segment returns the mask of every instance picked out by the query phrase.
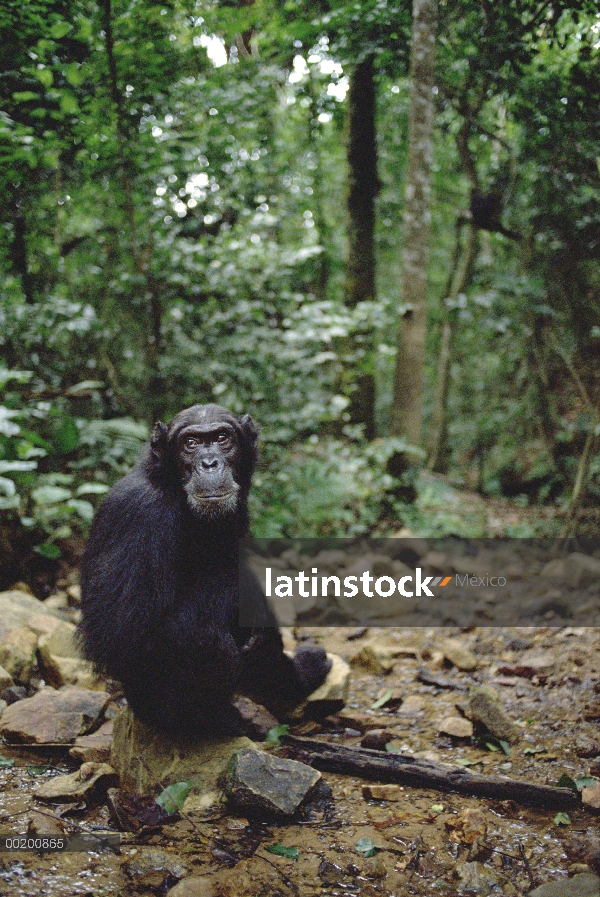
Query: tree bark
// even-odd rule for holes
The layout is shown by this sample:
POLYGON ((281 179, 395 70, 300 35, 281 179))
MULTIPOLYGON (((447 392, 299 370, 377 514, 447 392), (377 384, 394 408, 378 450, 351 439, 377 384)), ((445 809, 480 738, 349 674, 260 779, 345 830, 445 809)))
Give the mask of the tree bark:
MULTIPOLYGON (((346 275, 346 304, 351 308, 363 301, 373 301, 376 295, 375 278, 375 202, 379 187, 377 171, 376 122, 376 95, 372 54, 355 67, 350 80, 348 99, 348 139, 347 143, 348 181, 347 207, 348 211, 348 255, 346 275)), ((344 390, 350 397, 349 414, 351 423, 363 424, 366 438, 375 437, 375 390, 373 373, 369 369, 372 350, 372 334, 355 334, 348 347, 349 363, 344 390)))
POLYGON ((403 303, 407 308, 399 328, 397 361, 389 430, 393 436, 403 435, 411 444, 419 445, 421 441, 423 407, 427 298, 427 269, 430 228, 430 178, 433 150, 435 48, 438 0, 414 0, 410 73, 409 147, 403 230, 403 303))
POLYGON ((477 237, 475 229, 469 224, 465 243, 461 254, 460 245, 460 229, 457 230, 457 263, 447 295, 443 301, 444 317, 438 357, 437 376, 429 430, 428 455, 428 469, 437 472, 446 472, 448 457, 447 434, 447 406, 454 328, 455 308, 458 296, 466 290, 470 282, 477 246, 477 237))

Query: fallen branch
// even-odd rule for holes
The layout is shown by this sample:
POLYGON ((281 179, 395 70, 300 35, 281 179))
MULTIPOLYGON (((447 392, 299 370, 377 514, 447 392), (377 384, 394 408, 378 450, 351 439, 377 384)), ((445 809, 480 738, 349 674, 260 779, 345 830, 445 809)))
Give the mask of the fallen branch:
POLYGON ((512 800, 518 803, 549 808, 561 808, 574 807, 579 804, 579 796, 567 788, 543 785, 503 776, 485 775, 460 767, 417 758, 408 755, 390 754, 380 751, 357 747, 347 747, 317 740, 286 735, 281 737, 281 742, 294 751, 308 756, 303 758, 320 770, 353 775, 372 780, 402 784, 412 787, 424 787, 501 800, 512 800))

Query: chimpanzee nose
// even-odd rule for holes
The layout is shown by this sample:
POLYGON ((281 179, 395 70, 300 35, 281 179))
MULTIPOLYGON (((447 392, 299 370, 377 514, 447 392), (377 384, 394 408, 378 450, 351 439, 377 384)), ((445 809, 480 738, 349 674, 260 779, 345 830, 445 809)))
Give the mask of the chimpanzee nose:
POLYGON ((202 465, 205 470, 215 470, 219 465, 219 459, 216 457, 207 457, 202 459, 202 465))

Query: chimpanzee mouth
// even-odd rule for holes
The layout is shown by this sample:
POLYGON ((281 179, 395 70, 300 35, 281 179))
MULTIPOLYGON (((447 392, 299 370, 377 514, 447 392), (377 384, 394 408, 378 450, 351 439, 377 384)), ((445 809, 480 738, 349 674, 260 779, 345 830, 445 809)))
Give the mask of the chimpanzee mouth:
POLYGON ((193 512, 205 515, 233 512, 237 509, 238 495, 238 489, 231 490, 218 493, 207 494, 196 492, 189 492, 187 497, 188 505, 193 512))

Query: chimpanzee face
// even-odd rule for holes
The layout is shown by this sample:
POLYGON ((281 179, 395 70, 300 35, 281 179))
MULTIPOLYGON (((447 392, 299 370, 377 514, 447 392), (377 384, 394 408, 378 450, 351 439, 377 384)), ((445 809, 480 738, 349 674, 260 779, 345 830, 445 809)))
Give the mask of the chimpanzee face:
POLYGON ((198 517, 213 518, 235 513, 241 497, 246 495, 255 461, 257 433, 250 416, 246 415, 239 419, 227 410, 215 405, 196 405, 178 414, 168 426, 157 424, 152 438, 152 447, 162 466, 168 462, 185 494, 189 509, 198 517))

